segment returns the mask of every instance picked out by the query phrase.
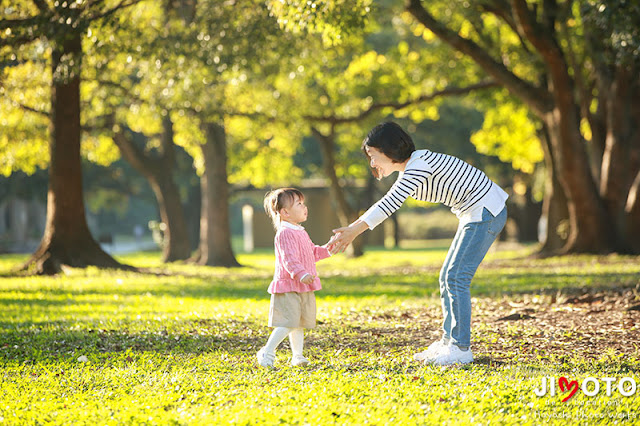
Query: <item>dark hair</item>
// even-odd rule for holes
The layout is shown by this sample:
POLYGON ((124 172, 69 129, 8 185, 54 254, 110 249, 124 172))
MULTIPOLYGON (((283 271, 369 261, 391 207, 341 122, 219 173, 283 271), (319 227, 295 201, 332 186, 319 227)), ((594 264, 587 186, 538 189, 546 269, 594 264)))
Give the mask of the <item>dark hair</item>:
POLYGON ((278 212, 283 208, 290 207, 295 202, 296 196, 301 200, 305 199, 303 193, 299 190, 295 188, 280 188, 270 191, 265 195, 264 206, 265 211, 272 221, 274 228, 278 229, 279 220, 279 216, 278 212))
MULTIPOLYGON (((364 140, 361 147, 370 164, 371 160, 366 151, 366 146, 378 149, 395 163, 401 163, 407 160, 416 149, 411 137, 403 130, 401 126, 393 122, 384 122, 374 127, 368 134, 364 140)), ((371 168, 372 174, 379 179, 378 170, 371 168)))

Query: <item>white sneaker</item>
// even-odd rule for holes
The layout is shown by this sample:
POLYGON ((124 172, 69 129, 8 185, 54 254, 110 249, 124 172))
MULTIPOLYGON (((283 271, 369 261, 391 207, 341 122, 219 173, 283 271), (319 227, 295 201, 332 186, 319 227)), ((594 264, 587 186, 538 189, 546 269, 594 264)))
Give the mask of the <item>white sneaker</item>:
POLYGON ((274 368, 275 354, 270 354, 265 352, 265 348, 263 346, 263 348, 259 350, 256 356, 259 365, 266 368, 274 368))
POLYGON ((309 360, 302 355, 294 355, 291 359, 291 365, 294 366, 306 366, 309 364, 309 360))
POLYGON ((443 349, 433 361, 433 364, 443 366, 457 364, 467 364, 473 362, 474 358, 471 349, 466 350, 468 351, 463 351, 456 345, 451 343, 443 349))
POLYGON ((414 360, 418 361, 422 361, 426 363, 432 362, 438 355, 446 346, 441 338, 440 340, 433 342, 429 346, 425 351, 414 354, 414 360))

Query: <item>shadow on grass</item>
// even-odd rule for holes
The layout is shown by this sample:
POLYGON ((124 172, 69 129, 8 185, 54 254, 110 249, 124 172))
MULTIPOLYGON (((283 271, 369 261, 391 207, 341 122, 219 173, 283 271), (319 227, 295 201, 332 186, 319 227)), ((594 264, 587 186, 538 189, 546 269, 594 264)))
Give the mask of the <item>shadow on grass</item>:
MULTIPOLYGON (((268 300, 268 279, 238 277, 231 279, 198 279, 194 278, 173 281, 170 276, 155 280, 145 280, 144 276, 137 275, 125 278, 131 285, 124 284, 99 287, 92 285, 85 288, 62 285, 58 288, 20 288, 12 291, 29 295, 23 299, 14 297, 5 299, 0 289, 0 306, 9 305, 60 306, 86 302, 73 300, 78 297, 95 301, 97 295, 100 303, 115 303, 113 296, 141 296, 200 299, 206 301, 239 300, 243 299, 268 300)), ((507 296, 566 294, 581 294, 599 292, 619 293, 637 286, 637 276, 630 273, 615 273, 578 275, 570 274, 524 273, 505 276, 481 274, 474 279, 471 290, 472 296, 498 297, 507 296)), ((347 298, 385 297, 390 299, 438 297, 439 293, 437 274, 390 274, 323 278, 323 289, 319 292, 318 297, 347 298)), ((132 302, 120 300, 119 305, 132 302)))
MULTIPOLYGON (((222 320, 204 319, 153 321, 143 330, 138 329, 146 324, 136 323, 120 324, 119 328, 101 328, 100 322, 85 324, 88 328, 79 330, 75 321, 44 322, 40 324, 27 324, 30 328, 21 331, 14 323, 0 323, 1 336, 0 343, 0 363, 4 365, 31 365, 55 363, 76 363, 78 357, 84 355, 95 361, 133 357, 149 352, 163 356, 196 355, 224 352, 238 359, 252 359, 257 350, 264 345, 271 330, 262 321, 227 319, 222 320)), ((389 366, 388 361, 417 368, 422 364, 412 361, 412 354, 423 349, 439 335, 439 327, 413 328, 397 328, 397 321, 389 321, 388 325, 345 324, 338 320, 332 320, 320 324, 316 330, 306 333, 306 348, 318 357, 340 358, 339 365, 321 368, 349 369, 360 371, 377 368, 379 363, 389 366)), ((557 357, 546 361, 524 360, 516 355, 511 359, 498 359, 487 353, 478 353, 472 368, 483 368, 488 371, 509 366, 530 371, 532 375, 548 373, 549 369, 559 370, 581 368, 593 368, 591 362, 603 363, 592 359, 587 363, 572 360, 573 352, 560 352, 548 355, 557 357)), ((615 360, 617 370, 639 374, 640 368, 637 362, 628 361, 626 357, 615 360)), ((286 340, 278 350, 282 353, 289 352, 286 340)))
POLYGON ((71 328, 77 323, 69 321, 62 321, 32 324, 30 329, 22 331, 15 330, 16 323, 0 323, 0 329, 4 329, 0 343, 0 359, 5 362, 12 361, 20 363, 70 358, 72 360, 81 355, 106 355, 125 351, 144 352, 150 351, 167 354, 199 354, 221 350, 232 352, 254 351, 266 341, 267 327, 260 327, 265 335, 255 332, 258 328, 256 324, 227 320, 220 322, 209 320, 189 320, 172 323, 168 329, 159 322, 145 331, 129 331, 127 327, 116 329, 90 328, 79 330, 71 328))
POLYGON ((609 273, 597 274, 591 273, 583 274, 567 274, 548 272, 543 272, 536 274, 527 273, 517 274, 510 274, 506 277, 482 274, 474 279, 472 283, 472 295, 479 295, 493 297, 505 295, 511 296, 532 294, 537 295, 549 295, 558 293, 575 295, 599 292, 615 292, 632 288, 638 284, 638 277, 632 273, 609 273), (499 283, 493 281, 499 279, 499 283))

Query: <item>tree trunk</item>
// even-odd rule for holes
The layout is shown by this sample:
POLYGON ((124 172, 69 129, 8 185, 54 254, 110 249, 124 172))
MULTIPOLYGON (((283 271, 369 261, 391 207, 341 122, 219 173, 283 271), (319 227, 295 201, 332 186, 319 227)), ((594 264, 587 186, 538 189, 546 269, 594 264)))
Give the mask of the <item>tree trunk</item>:
MULTIPOLYGON (((335 142, 333 133, 327 136, 323 134, 315 128, 312 127, 313 135, 320 144, 323 154, 323 167, 326 175, 330 182, 330 192, 337 206, 337 211, 338 217, 342 226, 347 226, 359 218, 357 213, 348 203, 344 189, 340 184, 335 171, 335 142)), ((356 238, 349 247, 346 252, 349 257, 357 257, 362 256, 364 241, 360 238, 356 238)))
POLYGON ((201 146, 205 167, 201 180, 201 207, 200 230, 200 243, 197 256, 192 259, 201 265, 231 267, 241 266, 236 259, 232 250, 229 211, 229 186, 227 178, 227 167, 226 136, 224 126, 214 123, 207 123, 202 126, 207 141, 201 146))
POLYGON ((628 226, 627 231, 631 248, 634 253, 640 253, 640 172, 639 170, 632 184, 631 188, 625 209, 625 220, 628 226))
POLYGON ((608 210, 617 239, 616 250, 628 253, 631 249, 631 242, 626 231, 625 206, 633 178, 637 169, 632 167, 631 148, 632 137, 631 122, 631 96, 631 77, 625 69, 621 67, 617 70, 613 81, 607 93, 606 102, 607 108, 605 145, 601 167, 600 193, 608 210))
MULTIPOLYGON (((367 182, 364 193, 358 199, 358 210, 361 211, 368 209, 376 200, 376 188, 377 180, 372 174, 368 174, 367 182)), ((365 246, 369 244, 369 239, 370 233, 366 232, 361 235, 362 245, 365 246)))
POLYGON ((164 224, 164 243, 162 255, 162 262, 169 262, 188 259, 191 253, 187 229, 184 217, 184 213, 178 189, 173 178, 173 172, 175 164, 172 124, 168 114, 163 120, 162 151, 158 157, 150 157, 141 150, 121 131, 115 134, 114 141, 119 148, 123 157, 137 170, 148 179, 158 203, 162 223, 164 224))
POLYGON ((640 253, 640 126, 636 123, 640 123, 640 81, 636 81, 632 88, 631 120, 637 124, 632 127, 632 132, 630 136, 631 144, 631 149, 629 157, 631 158, 630 168, 633 179, 629 189, 625 207, 625 214, 624 218, 626 226, 625 234, 630 245, 633 253, 640 253))
POLYGON ((43 237, 38 248, 21 269, 30 271, 35 269, 37 274, 54 274, 62 271, 62 265, 73 267, 95 266, 107 268, 135 269, 118 262, 105 252, 93 238, 87 225, 83 198, 80 147, 81 132, 80 119, 80 84, 81 38, 79 34, 70 34, 63 44, 54 49, 52 66, 53 70, 51 125, 49 180, 46 225, 43 237))
POLYGON ((539 254, 544 256, 556 254, 565 246, 568 236, 569 219, 568 206, 568 202, 563 188, 558 179, 559 174, 557 168, 557 162, 554 158, 551 148, 548 131, 544 123, 542 130, 539 135, 544 152, 544 158, 546 171, 545 182, 545 192, 542 209, 542 217, 546 222, 542 244, 539 254), (567 228, 563 231, 562 227, 567 228))
POLYGON ((580 253, 589 252, 603 253, 612 251, 615 239, 608 216, 591 175, 589 163, 579 131, 577 122, 569 123, 575 116, 569 112, 556 108, 545 117, 545 123, 549 130, 549 136, 554 157, 557 161, 558 179, 567 197, 567 205, 569 216, 569 235, 561 253, 580 253))
POLYGON ((517 240, 520 242, 530 242, 538 240, 538 224, 541 214, 541 203, 537 202, 533 199, 531 176, 523 176, 523 180, 527 180, 526 185, 526 190, 524 194, 515 196, 512 204, 513 208, 509 212, 509 217, 513 219, 516 225, 517 231, 517 240))

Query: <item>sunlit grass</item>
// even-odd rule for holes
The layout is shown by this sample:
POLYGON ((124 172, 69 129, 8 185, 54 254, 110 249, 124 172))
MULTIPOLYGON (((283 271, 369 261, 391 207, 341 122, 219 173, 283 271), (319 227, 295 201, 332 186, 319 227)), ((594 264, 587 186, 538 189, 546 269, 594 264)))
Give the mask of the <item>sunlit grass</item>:
MULTIPOLYGON (((146 269, 148 273, 102 271, 91 268, 53 277, 0 277, 0 376, 0 421, 9 424, 66 423, 95 424, 276 424, 431 424, 450 423, 535 424, 559 421, 539 416, 566 413, 608 417, 638 412, 637 398, 576 395, 569 403, 561 403, 559 397, 536 397, 533 392, 543 375, 566 376, 580 380, 588 376, 635 377, 638 382, 638 353, 609 352, 594 360, 577 353, 569 359, 529 361, 514 350, 508 363, 493 362, 490 352, 477 354, 479 362, 468 367, 443 369, 414 363, 412 355, 438 336, 438 272, 448 246, 439 241, 428 248, 376 249, 355 260, 338 255, 317 264, 325 288, 317 294, 319 328, 307 333, 305 353, 312 361, 310 368, 292 368, 287 363, 287 343, 279 351, 276 371, 258 369, 254 354, 268 339, 267 319, 269 299, 266 290, 274 269, 272 251, 237 255, 244 268, 210 268, 181 263, 161 265, 158 253, 135 253, 117 257, 121 261, 146 269)), ((640 282, 640 258, 624 256, 578 256, 533 260, 526 257, 531 248, 508 249, 492 250, 473 282, 473 297, 485 300, 597 289, 632 288, 640 282)), ((490 347, 491 325, 477 323, 475 339, 490 347)), ((26 259, 23 255, 0 256, 0 270, 8 270, 26 259)), ((521 339, 527 332, 515 324, 510 339, 521 339)))

